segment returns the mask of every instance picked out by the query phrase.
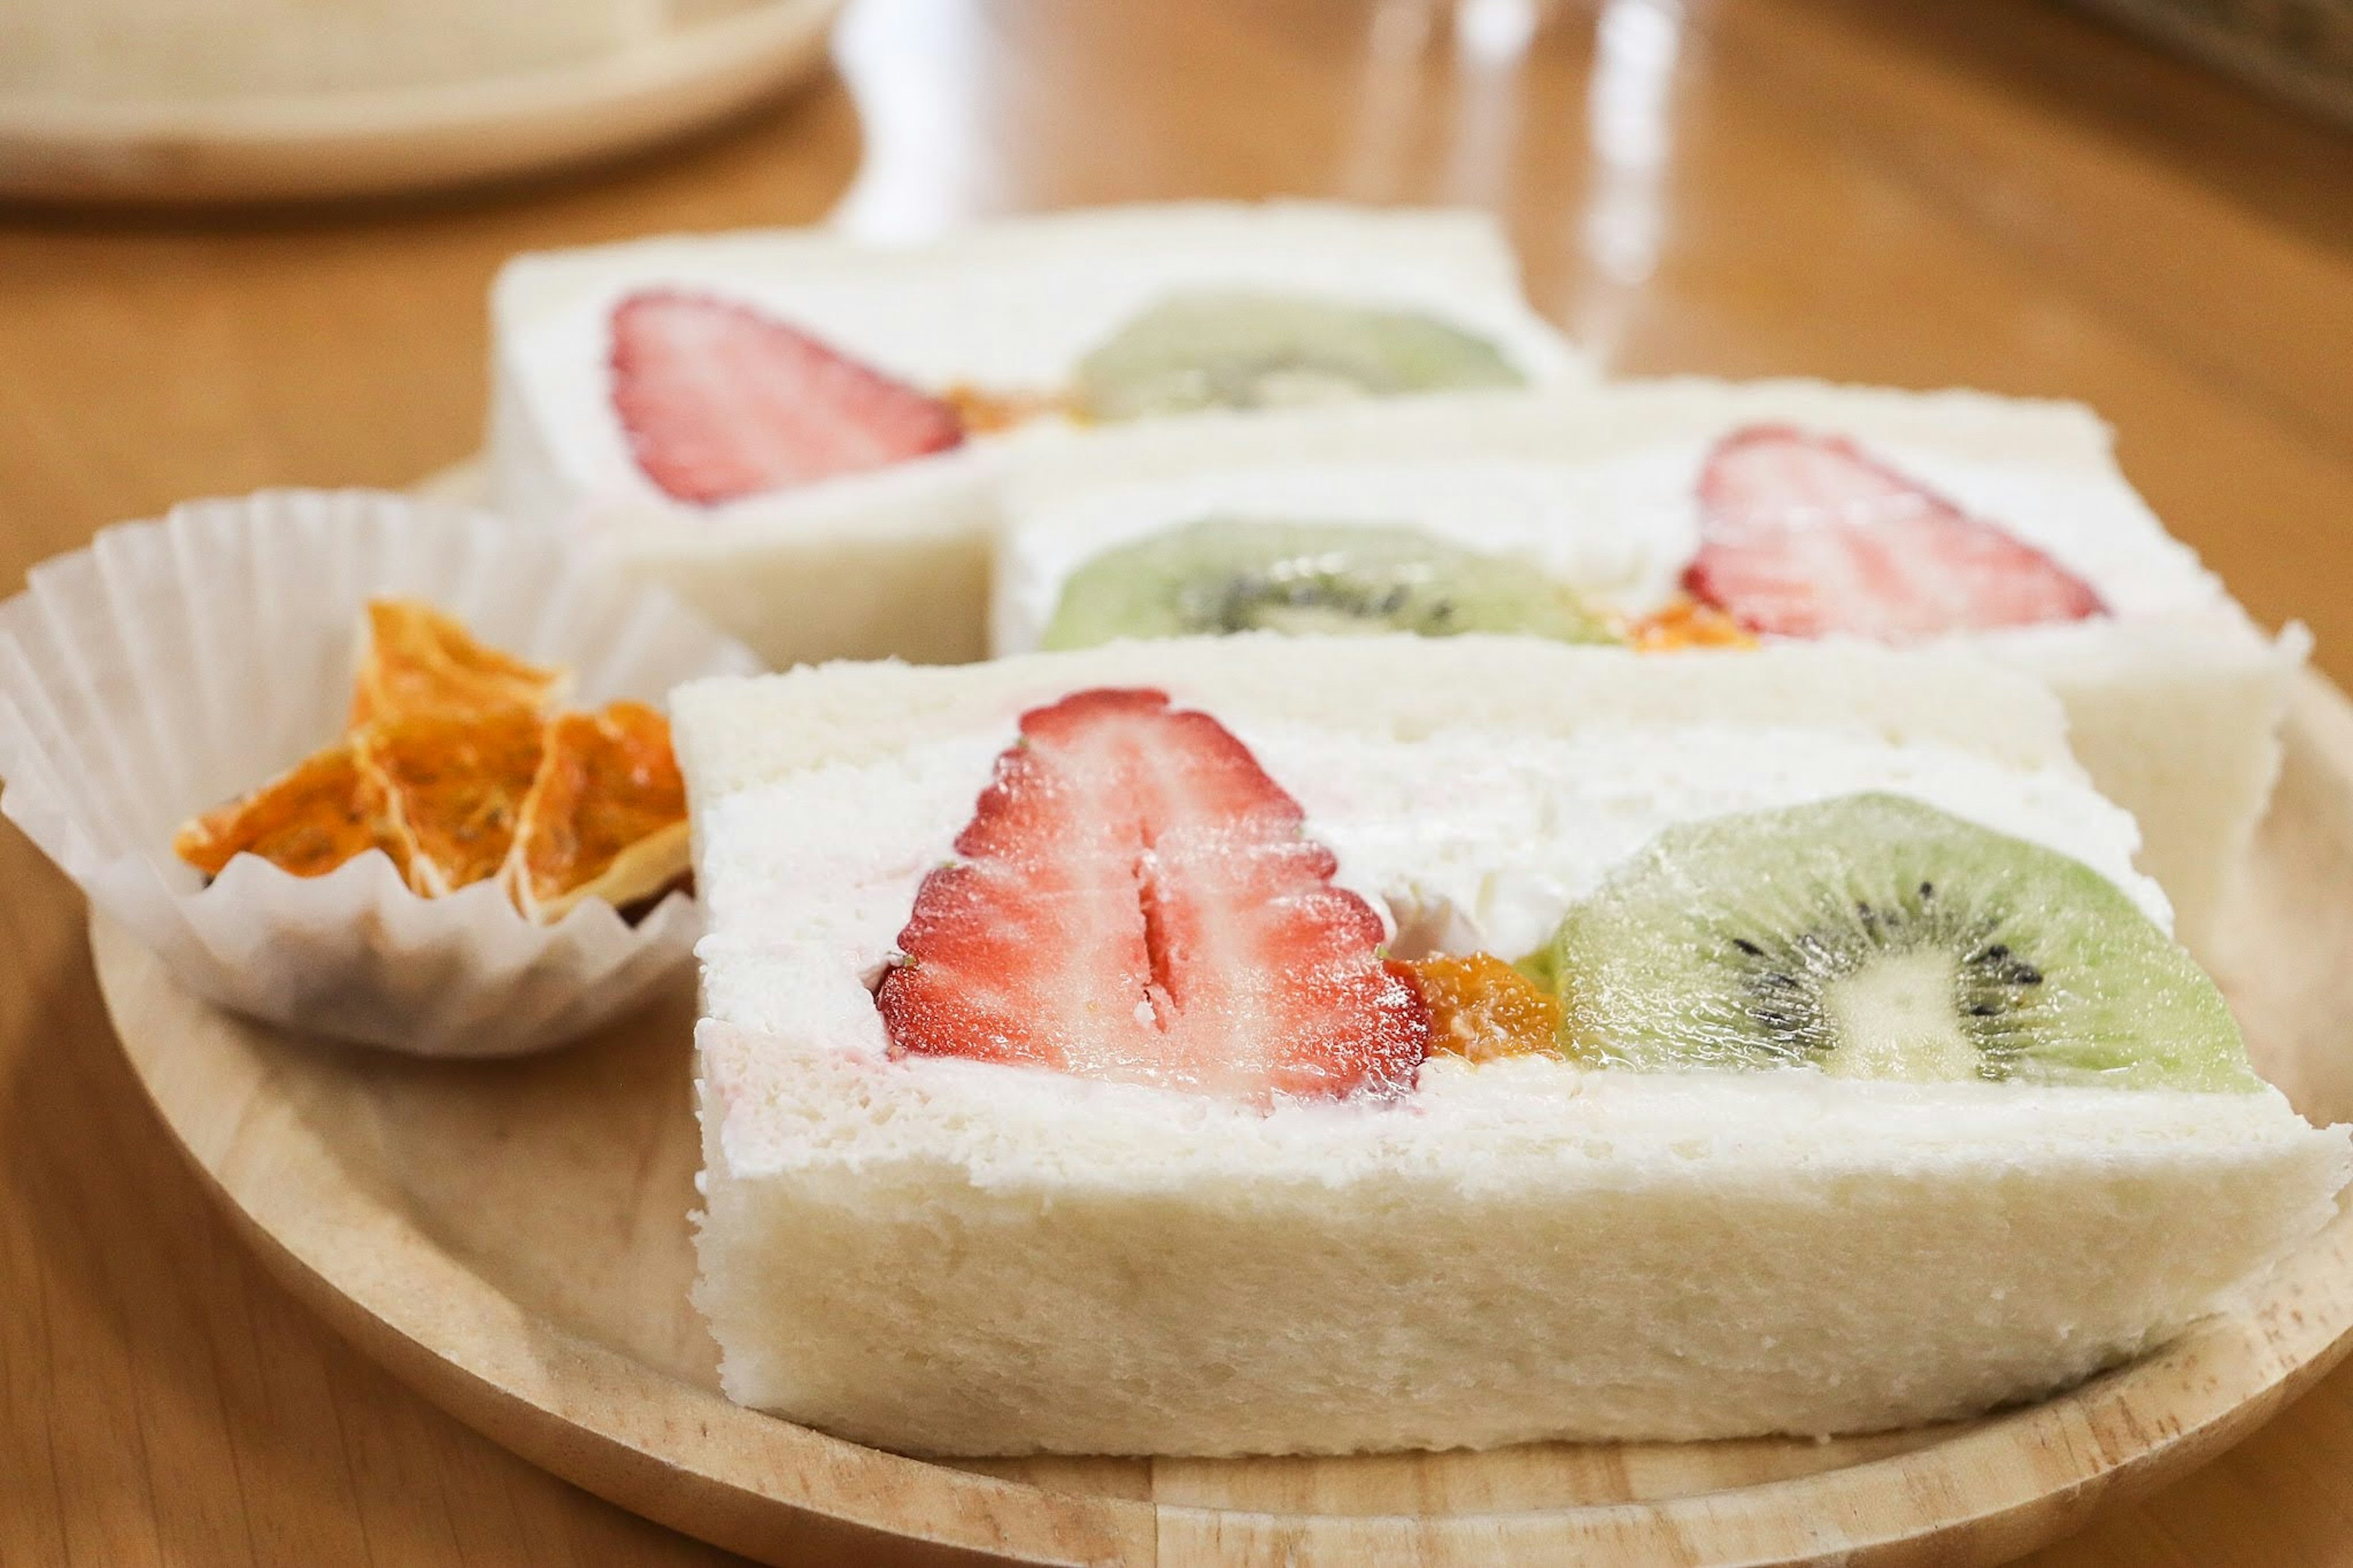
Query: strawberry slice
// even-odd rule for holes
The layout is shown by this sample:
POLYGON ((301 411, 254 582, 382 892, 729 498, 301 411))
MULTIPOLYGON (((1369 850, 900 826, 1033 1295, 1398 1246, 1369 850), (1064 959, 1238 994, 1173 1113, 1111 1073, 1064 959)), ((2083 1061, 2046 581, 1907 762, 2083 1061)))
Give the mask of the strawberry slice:
POLYGON ((964 435, 954 409, 804 333, 741 305, 674 290, 658 289, 628 295, 611 312, 611 363, 613 405, 639 467, 660 489, 681 500, 709 505, 872 468, 958 446, 964 435))
POLYGON ((955 848, 960 858, 927 875, 876 998, 896 1055, 956 1056, 1268 1102, 1275 1095, 1329 1098, 1409 1089, 1430 1039, 1430 1014, 1409 972, 1380 958, 1383 922, 1360 897, 1334 886, 1335 855, 1303 834, 1303 812, 1231 732, 1204 712, 1174 710, 1161 690, 1085 689, 1021 717, 1019 742, 1003 753, 955 848))
POLYGON ((1725 437, 1708 457, 1698 485, 1703 542, 1683 581, 1686 591, 1756 632, 1796 637, 1846 634, 1897 644, 1952 632, 2080 619, 2105 612, 2094 588, 2046 554, 1867 457, 1850 441, 1776 426, 1755 426, 1725 437))

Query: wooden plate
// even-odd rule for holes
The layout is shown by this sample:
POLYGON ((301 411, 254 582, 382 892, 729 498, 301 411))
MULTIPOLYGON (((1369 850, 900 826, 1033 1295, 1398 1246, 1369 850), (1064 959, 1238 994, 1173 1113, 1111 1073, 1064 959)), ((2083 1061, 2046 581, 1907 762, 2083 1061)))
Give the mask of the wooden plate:
POLYGON ((830 23, 842 0, 754 0, 714 17, 691 23, 621 53, 519 74, 417 88, 164 103, 36 100, 0 95, 0 196, 100 203, 221 203, 383 195, 506 177, 605 157, 713 122, 801 79, 823 62, 830 23))
MULTIPOLYGON (((676 1528, 767 1562, 1027 1562, 1327 1565, 1609 1563, 1973 1563, 2002 1560, 2080 1526, 2100 1504, 2150 1489, 2244 1436, 2353 1345, 2353 1212, 2345 1215, 2245 1303, 2162 1352, 2044 1405, 1965 1425, 1859 1439, 1605 1447, 1535 1446, 1490 1453, 1241 1461, 1071 1459, 937 1465, 865 1448, 730 1405, 715 1390, 714 1350, 686 1302, 697 1142, 691 1110, 688 994, 579 1047, 519 1063, 437 1064, 302 1042, 222 1015, 182 991, 136 942, 100 920, 91 933, 104 997, 136 1072, 233 1219, 292 1290, 412 1384, 499 1441, 578 1484, 676 1528)), ((2263 1066, 2316 1119, 2353 1117, 2353 1069, 2337 1050, 2353 983, 2353 707, 2315 677, 2294 703, 2284 777, 2238 911, 2242 963, 2224 977, 2263 1066)))

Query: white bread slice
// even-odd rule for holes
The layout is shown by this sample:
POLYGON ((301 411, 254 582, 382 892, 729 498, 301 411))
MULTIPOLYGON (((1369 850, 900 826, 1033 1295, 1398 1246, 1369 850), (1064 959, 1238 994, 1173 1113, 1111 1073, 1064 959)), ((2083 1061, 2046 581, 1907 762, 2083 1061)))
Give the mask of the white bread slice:
POLYGON ((1287 289, 1431 311, 1491 339, 1535 385, 1583 381, 1589 369, 1521 299, 1514 255, 1491 218, 1466 211, 1377 210, 1278 201, 1261 205, 1200 203, 1107 209, 987 224, 926 246, 878 246, 818 228, 680 237, 521 257, 503 268, 492 292, 494 386, 490 446, 495 502, 505 511, 577 526, 675 589, 776 666, 829 658, 896 656, 933 662, 980 658, 985 650, 987 542, 997 460, 1013 437, 984 437, 936 457, 709 509, 675 502, 645 479, 610 409, 607 317, 616 300, 641 287, 678 287, 749 304, 813 331, 851 354, 934 394, 964 383, 995 393, 1055 392, 1086 352, 1170 290, 1206 287, 1287 289))
POLYGON ((2032 791, 2083 787, 2066 760, 2057 705, 2028 679, 1957 654, 1787 647, 1739 660, 1556 647, 1520 640, 1243 638, 1114 647, 949 669, 852 665, 680 689, 672 711, 693 810, 699 885, 712 912, 697 1090, 705 1146, 696 1300, 720 1345, 729 1396, 856 1439, 920 1452, 1314 1452, 1494 1445, 1545 1437, 1679 1438, 1863 1430, 1959 1415, 2054 1388, 2167 1339, 2319 1228, 2353 1165, 2347 1129, 2313 1130, 2276 1095, 1867 1084, 1808 1075, 1583 1073, 1553 1059, 1430 1064, 1404 1104, 1282 1105, 1270 1113, 1165 1091, 949 1059, 888 1059, 861 972, 905 918, 908 889, 852 869, 901 859, 915 878, 964 816, 1020 710, 1086 686, 1155 683, 1248 733, 1294 721, 1407 745, 1469 735, 1501 747, 1605 731, 1629 742, 1714 722, 1796 728, 1831 742, 1967 756, 2032 791), (928 746, 971 743, 913 829, 902 770, 928 746), (797 847, 791 871, 762 837, 780 830, 797 847))
POLYGON ((1595 478, 1661 457, 1694 471, 1706 443, 1740 426, 1769 422, 1851 436, 2014 529, 2089 578, 2117 613, 2084 623, 1989 634, 1959 640, 2046 683, 2065 704, 2075 753, 2100 789, 2139 818, 2145 845, 2139 864, 2167 889, 2186 944, 2211 958, 2232 876, 2263 816, 2279 764, 2278 726, 2310 640, 2300 626, 2267 637, 2147 509, 2116 465, 2108 428, 2081 405, 1955 392, 1923 394, 1792 381, 1732 384, 1682 377, 1469 405, 1454 400, 1104 433, 1084 443, 1021 454, 1008 480, 992 611, 994 651, 1033 647, 1065 574, 1097 536, 1105 544, 1258 491, 1285 498, 1268 511, 1298 518, 1319 486, 1363 511, 1366 494, 1387 498, 1382 515, 1477 543, 1530 553, 1548 570, 1609 596, 1671 590, 1696 542, 1687 488, 1659 487, 1652 514, 1634 517, 1624 497, 1591 500, 1595 478), (1419 486, 1398 476, 1424 468, 1419 486))

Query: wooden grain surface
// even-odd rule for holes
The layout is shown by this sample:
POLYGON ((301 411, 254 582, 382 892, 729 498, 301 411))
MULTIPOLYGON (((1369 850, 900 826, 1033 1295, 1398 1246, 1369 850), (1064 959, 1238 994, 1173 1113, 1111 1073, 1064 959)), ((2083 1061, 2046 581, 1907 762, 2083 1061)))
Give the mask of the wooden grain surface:
MULTIPOLYGON (((477 445, 483 401, 481 289, 506 252, 662 229, 846 216, 871 233, 918 234, 966 216, 1129 197, 1310 193, 1491 204, 1508 216, 1538 304, 1630 370, 1774 371, 2084 396, 2116 421, 2131 476, 2263 619, 2304 618, 2340 682, 2353 668, 2353 145, 2069 14, 2018 0, 1937 9, 1873 0, 1524 5, 1517 0, 1219 0, 1157 7, 1096 0, 859 0, 839 42, 839 75, 727 135, 588 179, 432 205, 179 220, 0 215, 0 586, 103 523, 188 496, 279 482, 404 484, 477 445)), ((211 1211, 107 1036, 75 894, 14 831, 0 831, 0 1561, 15 1564, 681 1563, 727 1560, 554 1481, 406 1392, 276 1289, 211 1211)), ((2353 1367, 2217 1463, 2032 1560, 2044 1565, 2353 1565, 2353 1367)))

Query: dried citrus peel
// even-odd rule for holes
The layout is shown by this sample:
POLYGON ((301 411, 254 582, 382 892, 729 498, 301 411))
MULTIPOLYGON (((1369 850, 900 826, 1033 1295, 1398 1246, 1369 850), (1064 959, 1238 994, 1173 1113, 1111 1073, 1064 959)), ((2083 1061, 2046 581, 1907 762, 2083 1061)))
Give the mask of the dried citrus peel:
POLYGON ((1461 1056, 1477 1064, 1507 1056, 1555 1052, 1562 1011, 1557 998, 1510 964, 1490 953, 1477 952, 1466 955, 1440 955, 1407 963, 1431 1014, 1430 1049, 1461 1056))
POLYGON ((1672 651, 1695 648, 1749 649, 1758 647, 1758 638, 1723 611, 1680 597, 1651 614, 1631 622, 1623 629, 1626 639, 1636 650, 1646 652, 1672 651))
POLYGON ((322 875, 370 848, 384 848, 406 876, 406 842, 386 830, 349 742, 340 742, 311 755, 250 794, 182 826, 173 840, 175 855, 209 876, 217 876, 237 854, 250 853, 269 860, 299 878, 322 875))
POLYGON ((534 920, 553 922, 584 899, 599 898, 619 909, 649 897, 684 878, 688 868, 688 833, 684 788, 662 715, 641 703, 616 702, 600 713, 567 712, 548 722, 544 747, 503 873, 517 908, 534 920))
POLYGON ((427 713, 483 714, 515 706, 542 712, 558 700, 568 682, 567 672, 530 664, 478 642, 459 621, 416 601, 380 599, 366 605, 367 626, 347 725, 353 731, 368 723, 427 713))
POLYGON ((389 830, 411 847, 406 879, 412 889, 427 897, 439 896, 498 874, 509 857, 522 804, 539 767, 545 721, 532 709, 507 708, 475 716, 418 714, 362 727, 350 742, 389 830))
POLYGON ((966 383, 957 383, 947 388, 941 397, 955 412, 959 424, 969 436, 1002 433, 1039 418, 1053 416, 1077 418, 1076 404, 1066 395, 1053 393, 995 392, 966 383))
POLYGON ((475 642, 459 624, 421 604, 379 600, 368 605, 368 627, 346 735, 248 795, 190 822, 174 837, 175 854, 212 876, 240 852, 255 853, 300 876, 321 876, 371 848, 384 849, 414 892, 431 898, 495 877, 526 917, 551 921, 587 897, 626 906, 683 879, 688 854, 684 795, 662 715, 638 703, 617 703, 601 714, 548 712, 568 674, 526 664, 475 642))

